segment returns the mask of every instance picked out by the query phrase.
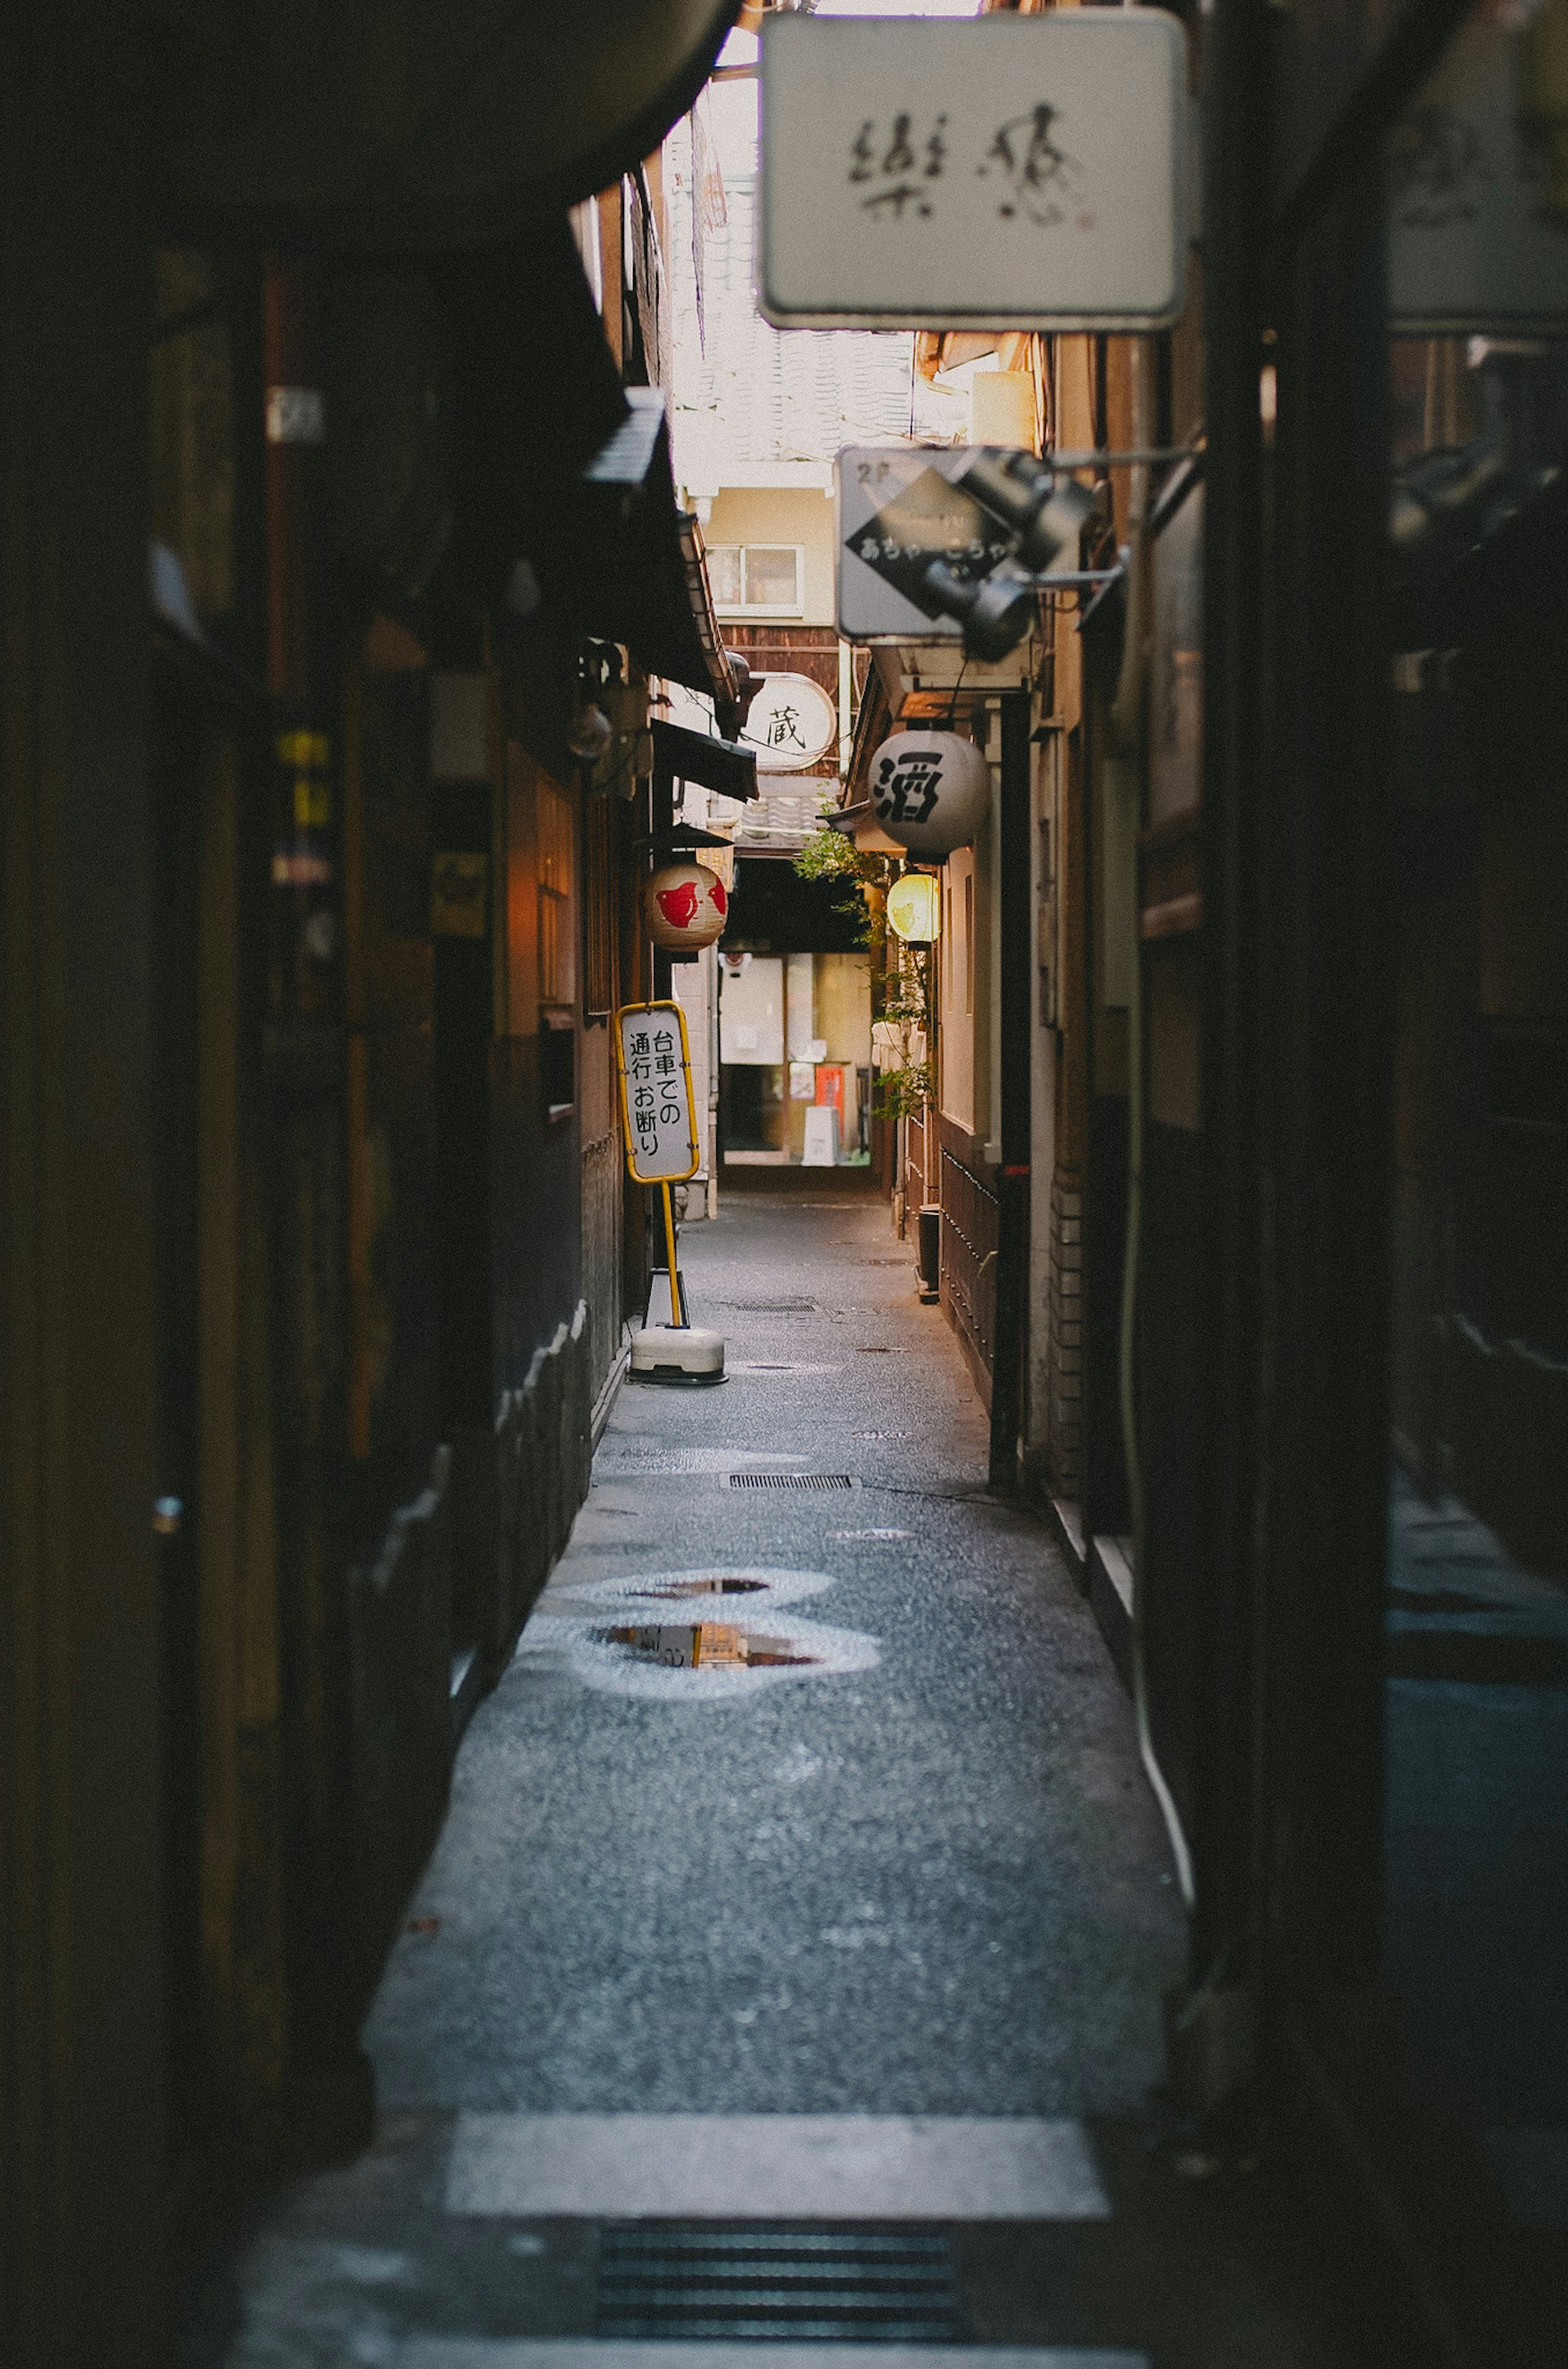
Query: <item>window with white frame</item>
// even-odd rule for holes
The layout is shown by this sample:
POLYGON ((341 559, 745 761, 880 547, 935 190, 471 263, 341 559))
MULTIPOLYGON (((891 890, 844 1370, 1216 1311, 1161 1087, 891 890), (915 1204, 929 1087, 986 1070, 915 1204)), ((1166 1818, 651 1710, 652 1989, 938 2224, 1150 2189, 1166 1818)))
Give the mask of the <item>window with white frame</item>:
POLYGON ((803 606, 803 551, 801 546, 754 544, 740 545, 710 545, 706 555, 715 608, 719 612, 736 615, 799 615, 803 606))

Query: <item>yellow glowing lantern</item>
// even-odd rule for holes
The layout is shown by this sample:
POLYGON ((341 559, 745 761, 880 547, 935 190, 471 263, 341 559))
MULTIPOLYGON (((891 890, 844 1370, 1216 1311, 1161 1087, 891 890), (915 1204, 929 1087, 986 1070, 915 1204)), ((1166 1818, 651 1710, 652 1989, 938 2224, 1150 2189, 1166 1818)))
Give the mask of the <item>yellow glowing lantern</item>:
POLYGON ((887 891, 886 910, 888 923, 901 939, 913 943, 932 943, 939 937, 941 925, 940 883, 934 875, 922 872, 909 872, 898 878, 887 891))

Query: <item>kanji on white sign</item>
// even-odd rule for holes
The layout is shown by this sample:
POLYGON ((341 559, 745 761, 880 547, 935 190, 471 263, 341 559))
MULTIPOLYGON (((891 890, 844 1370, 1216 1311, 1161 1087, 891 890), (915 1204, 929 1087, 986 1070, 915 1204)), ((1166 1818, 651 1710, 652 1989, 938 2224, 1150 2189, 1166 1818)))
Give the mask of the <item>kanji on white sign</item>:
POLYGON ((835 742, 840 727, 835 700, 812 679, 793 672, 768 673, 752 700, 740 736, 741 745, 755 749, 758 770, 763 772, 800 772, 819 761, 835 742))
POLYGON ((700 1162, 684 1015, 674 1001, 624 1006, 616 1013, 616 1047, 628 1171, 634 1181, 654 1184, 681 1182, 694 1174, 700 1162))
POLYGON ((1169 325, 1184 307, 1186 256, 1187 86, 1185 33, 1178 19, 1158 8, 1093 6, 952 20, 821 17, 799 11, 770 12, 762 26, 761 310, 776 326, 1146 330, 1169 325))

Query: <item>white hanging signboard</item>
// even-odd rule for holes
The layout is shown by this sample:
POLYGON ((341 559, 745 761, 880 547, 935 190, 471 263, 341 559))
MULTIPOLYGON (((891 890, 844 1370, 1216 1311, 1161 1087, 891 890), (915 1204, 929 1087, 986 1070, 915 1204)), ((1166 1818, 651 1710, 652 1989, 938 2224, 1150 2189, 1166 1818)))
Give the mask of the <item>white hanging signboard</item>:
POLYGON ((794 672, 767 674, 753 700, 739 738, 742 745, 754 749, 760 772, 790 772, 804 770, 820 760, 838 738, 839 722, 836 702, 814 680, 794 672))
POLYGON ((638 1183, 673 1183, 686 1180, 697 1172, 699 1156, 684 1015, 678 1002, 670 1001, 622 1007, 616 1013, 615 1037, 628 1173, 638 1183))
POLYGON ((1501 11, 1477 11, 1453 38, 1438 67, 1395 128, 1388 147, 1388 295, 1391 326, 1396 334, 1561 335, 1568 319, 1568 209, 1552 190, 1552 149, 1544 122, 1528 112, 1528 33, 1499 20, 1501 11))
POLYGON ((1170 325, 1184 308, 1186 256, 1187 46, 1180 21, 1157 8, 1093 6, 954 20, 827 17, 792 11, 767 15, 762 29, 760 303, 776 326, 994 327, 1135 331, 1170 325))

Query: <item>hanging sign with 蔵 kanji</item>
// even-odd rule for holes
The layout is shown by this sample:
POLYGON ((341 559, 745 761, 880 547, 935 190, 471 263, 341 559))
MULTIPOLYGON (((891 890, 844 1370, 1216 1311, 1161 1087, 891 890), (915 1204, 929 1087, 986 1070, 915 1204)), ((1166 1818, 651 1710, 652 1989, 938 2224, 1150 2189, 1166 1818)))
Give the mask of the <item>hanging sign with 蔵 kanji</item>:
POLYGON ((839 737, 839 716, 835 699, 812 679, 794 672, 769 672, 751 700, 740 736, 741 745, 755 749, 758 770, 764 772, 800 772, 820 761, 839 737))
POLYGON ((700 1162, 684 1015, 679 1004, 671 1001, 624 1006, 616 1013, 615 1040, 628 1171, 634 1181, 651 1184, 681 1182, 695 1173, 700 1162))
POLYGON ((761 308, 775 326, 1139 330, 1168 326, 1182 311, 1185 287, 1188 97, 1185 32, 1177 18, 1155 7, 1093 7, 949 19, 829 17, 795 10, 769 13, 762 23, 761 308))

